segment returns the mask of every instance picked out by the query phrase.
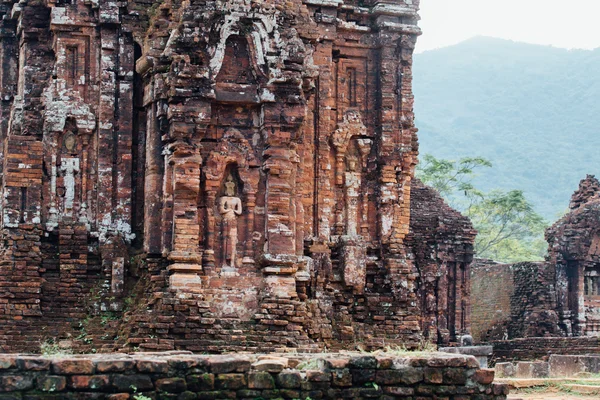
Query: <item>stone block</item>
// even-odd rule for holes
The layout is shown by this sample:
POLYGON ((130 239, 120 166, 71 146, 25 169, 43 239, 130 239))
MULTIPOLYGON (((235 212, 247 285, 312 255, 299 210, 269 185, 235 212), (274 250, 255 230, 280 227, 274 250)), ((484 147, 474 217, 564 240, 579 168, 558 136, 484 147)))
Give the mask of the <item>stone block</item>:
POLYGON ((277 386, 282 388, 291 389, 297 389, 301 387, 302 378, 299 372, 295 371, 283 371, 276 375, 277 386))
POLYGON ((501 378, 508 378, 515 377, 517 372, 516 366, 517 365, 511 362, 507 362, 505 363, 496 363, 495 368, 496 377, 501 378))
POLYGON ((111 382, 113 388, 117 391, 128 392, 130 393, 134 392, 134 388, 138 391, 142 392, 145 391, 152 390, 154 387, 150 376, 137 374, 131 375, 125 375, 117 374, 112 377, 111 382))
POLYGON ((51 361, 50 359, 39 357, 22 357, 17 360, 17 367, 22 370, 39 371, 50 370, 51 361))
POLYGON ((173 377, 175 378, 164 378, 155 380, 155 385, 156 389, 163 392, 172 393, 181 393, 186 391, 187 387, 185 379, 181 378, 173 377))
POLYGON ((578 374, 586 372, 595 374, 600 373, 600 356, 589 355, 585 356, 571 355, 553 355, 550 356, 548 364, 549 366, 550 377, 554 378, 565 377, 573 377, 578 374))
POLYGON ((100 373, 115 372, 120 372, 131 371, 135 368, 136 362, 132 360, 100 360, 95 362, 96 371, 100 373))
POLYGON ((155 373, 164 374, 168 372, 169 367, 167 362, 160 360, 141 360, 136 362, 136 367, 139 372, 144 373, 155 373))
POLYGON ((352 381, 354 386, 368 384, 375 381, 376 374, 376 370, 372 369, 351 369, 352 381))
POLYGON ((252 364, 252 369, 259 371, 264 371, 274 373, 278 373, 288 366, 288 360, 285 358, 280 358, 276 359, 266 359, 260 360, 252 364))
POLYGON ((273 376, 268 372, 248 372, 248 389, 275 389, 275 382, 273 376))
POLYGON ((349 368, 353 369, 373 369, 377 368, 377 358, 373 356, 362 356, 360 357, 352 357, 348 364, 349 368))
POLYGON ((209 391, 215 389, 215 378, 214 374, 205 373, 198 375, 189 375, 187 378, 187 383, 189 390, 196 392, 201 391, 209 391))
POLYGON ((216 374, 220 374, 232 372, 245 372, 250 370, 251 365, 251 361, 247 359, 231 357, 232 356, 215 356, 207 359, 207 367, 212 373, 216 374))
POLYGON ((227 374, 220 374, 216 375, 215 380, 215 389, 233 390, 237 390, 243 388, 247 385, 247 382, 245 374, 237 373, 231 373, 227 374))
POLYGON ((495 370, 493 369, 482 369, 475 371, 473 378, 473 380, 478 383, 484 385, 488 385, 492 383, 494 379, 495 375, 495 370))
POLYGON ((347 367, 343 369, 336 369, 332 371, 332 385, 338 387, 348 387, 352 386, 352 375, 347 367))
POLYGON ((462 385, 466 384, 467 378, 467 370, 463 368, 448 368, 444 371, 443 378, 443 383, 445 384, 458 385, 462 385))
POLYGON ((10 356, 2 355, 0 355, 0 370, 4 370, 8 369, 13 368, 16 366, 16 362, 14 357, 10 356))
POLYGON ((109 375, 75 375, 70 377, 70 382, 69 386, 74 389, 79 390, 106 390, 109 386, 109 375))
POLYGON ((443 369, 439 368, 425 368, 423 369, 424 377, 424 383, 441 384, 443 381, 443 369))
POLYGON ((549 363, 545 362, 518 362, 516 366, 516 378, 545 378, 549 377, 549 363))
POLYGON ((327 382, 331 381, 331 374, 328 372, 316 370, 309 370, 307 371, 306 372, 306 379, 311 382, 327 382))
POLYGON ((59 359, 52 361, 52 372, 58 375, 62 374, 67 375, 73 375, 94 374, 94 365, 91 360, 81 358, 77 359, 75 358, 73 359, 59 359))
POLYGON ((66 377, 62 376, 57 376, 47 375, 45 376, 41 376, 37 377, 36 382, 36 386, 40 391, 47 392, 55 392, 65 390, 67 382, 66 377))
POLYGON ((30 376, 14 375, 4 375, 0 377, 0 392, 9 392, 27 390, 33 387, 33 380, 30 376))

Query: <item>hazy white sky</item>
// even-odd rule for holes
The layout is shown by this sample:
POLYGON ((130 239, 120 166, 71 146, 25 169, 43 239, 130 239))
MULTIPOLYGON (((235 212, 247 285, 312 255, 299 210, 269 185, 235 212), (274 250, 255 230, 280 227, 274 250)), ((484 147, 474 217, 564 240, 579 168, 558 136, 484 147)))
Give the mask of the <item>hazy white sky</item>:
POLYGON ((591 49, 600 47, 600 0, 421 0, 420 25, 424 32, 418 41, 416 50, 419 52, 454 44, 477 35, 490 36, 524 42, 567 48, 582 48, 591 49))

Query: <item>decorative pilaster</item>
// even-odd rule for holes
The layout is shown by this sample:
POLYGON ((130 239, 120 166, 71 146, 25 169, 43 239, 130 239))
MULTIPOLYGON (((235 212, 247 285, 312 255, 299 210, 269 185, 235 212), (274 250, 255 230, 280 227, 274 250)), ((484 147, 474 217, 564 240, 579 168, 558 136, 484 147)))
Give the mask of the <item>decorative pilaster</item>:
POLYGON ((202 160, 198 147, 182 141, 177 141, 167 146, 170 153, 168 161, 172 176, 173 194, 173 226, 171 250, 168 255, 168 259, 173 262, 168 268, 170 274, 170 287, 178 289, 196 287, 200 286, 201 282, 199 274, 202 270, 202 253, 199 246, 200 241, 198 199, 200 188, 200 171, 202 160))

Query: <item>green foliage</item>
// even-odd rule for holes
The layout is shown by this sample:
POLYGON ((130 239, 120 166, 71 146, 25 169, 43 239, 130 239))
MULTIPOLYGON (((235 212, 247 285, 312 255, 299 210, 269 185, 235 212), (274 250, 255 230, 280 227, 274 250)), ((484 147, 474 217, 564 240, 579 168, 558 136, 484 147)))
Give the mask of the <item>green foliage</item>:
POLYGON ((580 179, 589 174, 600 175, 600 166, 596 152, 600 146, 598 100, 600 89, 600 51, 570 50, 519 43, 498 39, 477 37, 456 45, 415 55, 414 72, 415 113, 421 151, 442 159, 457 159, 475 154, 491 161, 495 165, 484 176, 474 177, 473 184, 482 191, 488 192, 495 189, 524 191, 536 210, 547 220, 554 221, 557 213, 565 208, 580 179))
POLYGON ((465 213, 472 221, 478 232, 475 245, 476 250, 479 256, 507 262, 542 260, 546 246, 542 236, 547 225, 543 218, 536 212, 520 190, 513 190, 506 192, 495 190, 480 197, 479 201, 473 202, 465 213))
POLYGON ((475 244, 475 249, 478 256, 504 262, 531 261, 542 260, 546 247, 543 236, 547 223, 537 212, 521 190, 513 190, 507 191, 495 190, 485 193, 472 184, 477 168, 492 168, 492 163, 482 157, 470 157, 462 158, 457 161, 438 159, 431 155, 425 155, 422 162, 417 168, 417 176, 425 183, 433 187, 455 207, 469 217, 478 232, 475 244))
POLYGON ((452 195, 456 192, 461 192, 470 197, 480 195, 479 191, 475 189, 471 181, 474 175, 474 170, 479 167, 492 167, 491 163, 486 159, 479 157, 474 158, 468 157, 463 158, 457 161, 441 159, 437 159, 433 155, 427 154, 423 156, 423 161, 417 166, 420 176, 424 176, 429 185, 437 189, 440 194, 444 197, 448 197, 452 195))
POLYGON ((130 386, 134 393, 133 398, 135 400, 152 400, 151 398, 142 394, 138 394, 137 391, 137 387, 133 385, 130 386))

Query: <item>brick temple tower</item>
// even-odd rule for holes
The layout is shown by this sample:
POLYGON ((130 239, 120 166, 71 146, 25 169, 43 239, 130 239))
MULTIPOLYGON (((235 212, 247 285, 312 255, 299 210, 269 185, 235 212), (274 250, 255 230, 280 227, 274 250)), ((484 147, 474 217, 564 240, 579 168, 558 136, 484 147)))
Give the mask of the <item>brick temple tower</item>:
MULTIPOLYGON (((244 333, 228 345, 244 348, 256 347, 258 342, 294 346, 322 343, 342 347, 362 339, 376 346, 391 343, 416 343, 424 331, 435 341, 448 342, 468 332, 468 317, 448 318, 446 314, 465 315, 460 284, 448 295, 445 267, 424 276, 407 240, 411 218, 411 183, 418 154, 413 112, 412 56, 418 34, 418 0, 371 1, 313 0, 140 1, 26 0, 1 4, 0 46, 2 221, 3 240, 0 283, 0 330, 17 348, 23 340, 6 332, 21 332, 32 326, 46 327, 60 337, 64 325, 94 312, 121 311, 133 285, 148 284, 147 291, 137 302, 147 302, 154 318, 132 314, 131 343, 148 344, 145 335, 164 338, 167 347, 202 349, 197 340, 214 339, 215 329, 231 341, 233 331, 244 333), (273 333, 260 340, 252 336, 265 331, 273 333)), ((470 261, 474 233, 468 223, 459 227, 457 250, 441 248, 429 265, 452 264, 464 269, 470 261)))

